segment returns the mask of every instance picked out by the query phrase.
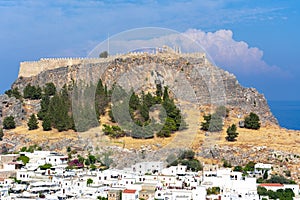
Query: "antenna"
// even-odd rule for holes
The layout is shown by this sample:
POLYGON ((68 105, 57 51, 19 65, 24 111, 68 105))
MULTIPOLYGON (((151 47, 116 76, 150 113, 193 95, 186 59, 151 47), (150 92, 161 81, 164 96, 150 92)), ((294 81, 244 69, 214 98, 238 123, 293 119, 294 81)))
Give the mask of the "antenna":
POLYGON ((106 40, 108 40, 107 42, 108 44, 107 48, 108 58, 110 54, 109 52, 110 48, 109 44, 110 46, 109 41, 109 32, 108 34, 108 39, 106 40))

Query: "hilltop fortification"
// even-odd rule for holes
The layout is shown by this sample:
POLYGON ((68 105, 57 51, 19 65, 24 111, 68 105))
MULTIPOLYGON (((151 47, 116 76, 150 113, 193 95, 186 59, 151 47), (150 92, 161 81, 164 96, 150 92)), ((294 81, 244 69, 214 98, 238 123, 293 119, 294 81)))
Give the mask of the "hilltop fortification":
POLYGON ((105 58, 41 58, 40 60, 36 61, 25 61, 20 63, 20 65, 18 77, 28 77, 35 76, 42 72, 49 70, 55 69, 57 68, 70 66, 87 63, 99 63, 105 61, 106 61, 110 58, 103 59, 105 58))
POLYGON ((44 59, 34 62, 21 62, 19 77, 15 82, 12 87, 18 87, 21 92, 27 84, 38 85, 42 87, 48 82, 53 82, 59 90, 64 84, 71 85, 82 80, 88 83, 98 81, 100 77, 104 83, 109 87, 116 83, 128 88, 135 88, 140 91, 148 91, 154 88, 157 80, 164 86, 169 86, 172 91, 177 92, 176 96, 181 96, 200 105, 206 105, 225 104, 229 109, 238 108, 240 112, 237 117, 242 118, 251 112, 257 113, 260 117, 263 124, 278 124, 277 120, 271 113, 265 97, 253 88, 245 88, 240 85, 234 75, 215 66, 207 59, 204 53, 200 53, 184 54, 167 50, 154 53, 144 52, 123 54, 107 58, 76 58, 44 59), (192 92, 188 92, 187 84, 192 92))

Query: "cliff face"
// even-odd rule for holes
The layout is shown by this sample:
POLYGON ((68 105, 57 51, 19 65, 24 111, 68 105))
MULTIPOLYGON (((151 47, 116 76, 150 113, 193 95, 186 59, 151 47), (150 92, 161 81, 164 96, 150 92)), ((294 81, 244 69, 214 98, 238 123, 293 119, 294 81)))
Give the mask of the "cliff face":
POLYGON ((21 121, 22 120, 23 120, 26 114, 25 111, 22 106, 22 102, 19 100, 13 97, 11 97, 11 98, 6 95, 0 95, 0 124, 4 123, 3 122, 4 117, 9 116, 13 116, 15 119, 17 125, 20 125, 21 121))
MULTIPOLYGON (((278 123, 275 117, 271 113, 265 97, 257 92, 255 88, 244 88, 237 81, 235 76, 211 64, 204 56, 187 54, 129 54, 112 58, 91 62, 87 59, 67 66, 52 66, 50 70, 43 71, 34 76, 26 77, 20 76, 15 82, 12 87, 17 87, 22 91, 27 84, 43 86, 49 82, 53 82, 59 89, 65 84, 71 85, 76 82, 85 81, 86 83, 95 82, 100 78, 110 88, 115 82, 127 89, 134 88, 136 92, 151 90, 155 89, 155 84, 159 82, 164 86, 168 86, 176 99, 191 102, 199 106, 204 105, 224 105, 229 108, 236 108, 240 110, 239 117, 243 118, 247 114, 254 112, 259 115, 263 125, 270 123, 277 125, 278 123)), ((22 68, 27 67, 23 64, 22 68)))

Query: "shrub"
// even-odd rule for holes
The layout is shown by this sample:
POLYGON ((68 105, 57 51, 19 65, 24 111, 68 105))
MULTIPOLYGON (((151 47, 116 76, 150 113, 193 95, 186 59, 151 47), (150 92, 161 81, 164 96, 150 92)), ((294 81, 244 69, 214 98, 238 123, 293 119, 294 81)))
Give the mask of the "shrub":
POLYGON ((47 163, 38 167, 42 170, 50 169, 52 166, 52 164, 49 164, 47 163))
POLYGON ((18 161, 22 161, 25 166, 29 161, 30 160, 29 157, 25 156, 21 156, 17 158, 18 161))
POLYGON ((202 128, 201 129, 206 131, 213 132, 217 132, 222 130, 223 126, 223 121, 221 116, 215 113, 211 115, 206 115, 205 114, 204 119, 206 121, 201 123, 202 128))

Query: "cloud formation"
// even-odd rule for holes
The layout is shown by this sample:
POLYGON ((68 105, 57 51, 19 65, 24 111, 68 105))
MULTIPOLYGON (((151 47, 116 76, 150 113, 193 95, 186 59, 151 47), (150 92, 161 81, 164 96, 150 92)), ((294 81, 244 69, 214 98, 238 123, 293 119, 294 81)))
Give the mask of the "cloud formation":
POLYGON ((233 32, 230 30, 219 30, 215 32, 205 32, 200 30, 192 29, 188 29, 184 34, 188 37, 199 43, 207 52, 215 63, 220 66, 232 72, 242 74, 270 74, 284 76, 289 76, 289 74, 278 67, 269 65, 263 60, 263 51, 256 47, 250 47, 246 42, 242 41, 236 41, 233 37, 233 32))

